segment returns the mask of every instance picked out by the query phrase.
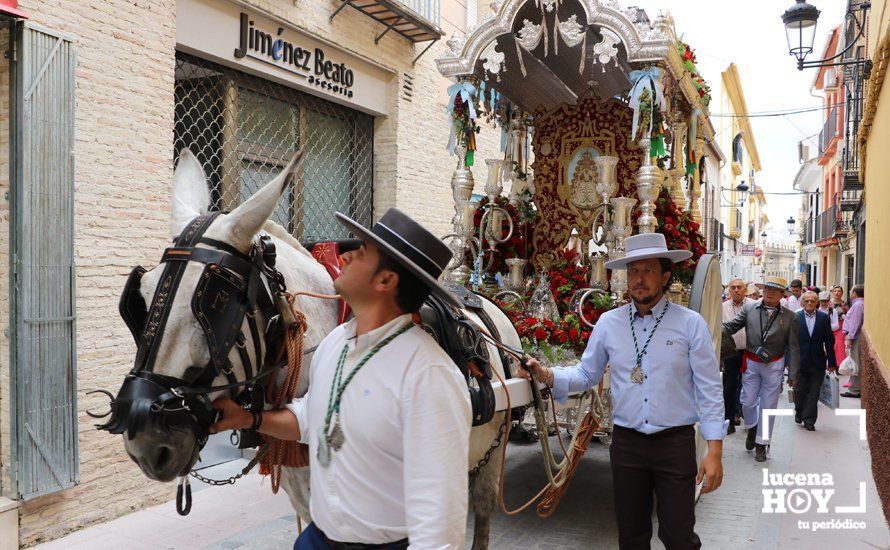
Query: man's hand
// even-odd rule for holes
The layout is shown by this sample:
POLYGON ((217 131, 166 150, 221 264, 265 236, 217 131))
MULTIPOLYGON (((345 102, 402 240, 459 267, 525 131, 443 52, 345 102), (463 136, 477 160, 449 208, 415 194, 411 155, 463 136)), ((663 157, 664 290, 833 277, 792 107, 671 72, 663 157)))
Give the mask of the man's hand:
POLYGON ((253 423, 253 415, 228 397, 220 397, 212 402, 211 406, 220 412, 222 416, 220 420, 211 425, 209 429, 210 433, 213 434, 223 431, 232 430, 250 427, 253 423))
POLYGON ((788 386, 792 388, 794 388, 796 384, 796 381, 793 379, 789 377, 788 382, 788 386))
POLYGON ((520 369, 519 372, 520 376, 528 380, 532 380, 532 376, 537 381, 546 383, 546 380, 549 379, 549 373, 547 368, 542 366, 537 360, 529 356, 526 356, 526 365, 528 370, 524 369, 520 369))
POLYGON ((696 484, 701 483, 704 478, 706 483, 702 486, 701 492, 702 494, 714 491, 722 484, 723 473, 722 462, 722 441, 708 441, 709 447, 709 451, 701 463, 696 479, 696 484), (712 446, 715 442, 719 446, 712 446))

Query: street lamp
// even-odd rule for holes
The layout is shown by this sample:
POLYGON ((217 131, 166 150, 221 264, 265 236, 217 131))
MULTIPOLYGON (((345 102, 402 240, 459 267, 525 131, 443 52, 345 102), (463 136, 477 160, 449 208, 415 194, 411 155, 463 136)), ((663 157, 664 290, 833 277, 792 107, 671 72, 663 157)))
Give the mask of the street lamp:
POLYGON ((789 235, 794 235, 795 221, 793 217, 789 216, 788 220, 786 220, 789 235))
POLYGON ((854 47, 865 31, 865 21, 866 13, 871 7, 871 2, 864 2, 859 5, 860 17, 850 8, 844 17, 853 21, 858 29, 858 34, 854 40, 850 41, 846 48, 836 55, 822 60, 805 61, 806 56, 812 53, 818 18, 821 11, 804 0, 796 0, 795 4, 784 12, 782 16, 790 55, 794 56, 798 62, 798 69, 861 64, 865 66, 866 74, 870 73, 872 64, 871 60, 860 59, 844 61, 830 62, 843 56, 854 47))
POLYGON ((739 201, 740 208, 744 207, 745 198, 746 194, 749 190, 749 186, 745 182, 744 180, 740 180, 742 181, 736 186, 736 190, 741 193, 741 197, 739 201))
MULTIPOLYGON (((732 204, 721 204, 721 207, 739 208, 743 208, 745 200, 745 197, 748 192, 750 188, 745 182, 746 181, 742 180, 735 188, 735 190, 741 193, 738 205, 732 204)), ((720 187, 721 192, 731 190, 730 188, 726 188, 720 187)))

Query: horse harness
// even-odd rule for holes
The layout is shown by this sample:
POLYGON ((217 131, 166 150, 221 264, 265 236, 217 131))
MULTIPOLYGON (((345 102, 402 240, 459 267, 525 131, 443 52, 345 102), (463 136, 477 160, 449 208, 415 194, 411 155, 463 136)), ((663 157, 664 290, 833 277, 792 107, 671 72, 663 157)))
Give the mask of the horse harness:
MULTIPOLYGON (((211 406, 209 394, 228 390, 235 401, 253 410, 261 410, 265 403, 261 380, 278 367, 271 351, 279 349, 283 326, 272 297, 283 296, 284 278, 275 268, 275 247, 268 236, 261 236, 247 256, 228 244, 202 236, 220 213, 212 212, 193 219, 162 256, 161 262, 165 265, 150 305, 147 309, 139 288, 146 269, 135 267, 129 276, 119 303, 120 313, 136 341, 137 351, 135 364, 112 402, 109 420, 97 428, 116 434, 125 433, 131 440, 143 428, 150 414, 159 415, 161 429, 169 430, 171 426, 185 427, 195 435, 199 451, 207 441, 210 426, 218 414, 211 406), (206 365, 190 368, 186 372, 197 370, 198 374, 188 379, 154 373, 157 356, 177 289, 190 261, 206 265, 191 300, 191 309, 207 340, 210 358, 206 365), (235 345, 245 373, 245 379, 238 382, 228 355, 235 345), (247 351, 248 339, 242 328, 245 316, 256 362, 256 369, 247 351), (261 337, 256 318, 258 311, 268 320, 265 334, 261 337), (213 387, 212 382, 222 373, 229 383, 213 387), (200 243, 214 248, 196 247, 200 243)), ((263 442, 255 430, 242 430, 239 439, 240 449, 256 446, 263 442)))
MULTIPOLYGON (((245 254, 226 243, 202 236, 220 213, 213 212, 194 218, 161 257, 161 263, 165 265, 148 308, 139 289, 145 269, 139 266, 131 270, 119 302, 119 312, 138 344, 135 364, 112 401, 108 420, 96 428, 133 439, 145 427, 150 415, 157 415, 159 428, 169 432, 172 427, 190 430, 197 441, 197 451, 202 450, 209 436, 209 427, 219 415, 212 407, 209 394, 228 390, 234 400, 251 411, 261 411, 265 405, 264 379, 282 365, 277 361, 286 322, 279 313, 289 311, 284 298, 285 286, 283 276, 275 269, 276 251, 271 239, 264 235, 245 254), (210 356, 206 364, 187 369, 186 373, 196 371, 196 376, 179 378, 155 372, 157 356, 177 290, 190 262, 205 264, 191 300, 191 309, 206 339, 210 356), (229 356, 234 345, 246 375, 242 382, 236 378, 229 356), (257 367, 247 351, 248 338, 243 329, 245 317, 257 367), (261 337, 256 314, 261 313, 268 323, 261 337), (213 381, 222 373, 228 384, 213 386, 213 381)), ((479 328, 461 312, 431 294, 420 310, 421 323, 459 367, 467 383, 472 406, 472 426, 488 423, 495 413, 495 398, 491 382, 490 359, 479 328)), ((496 327, 483 308, 481 298, 459 285, 450 285, 450 289, 481 319, 490 337, 497 337, 496 327)), ((183 516, 191 509, 191 492, 186 475, 177 488, 177 510, 183 516)), ((242 429, 237 437, 241 449, 260 446, 264 441, 256 430, 242 429)), ((218 483, 232 483, 256 463, 255 458, 241 474, 218 483)), ((509 377, 508 358, 499 350, 505 372, 509 377)))
MULTIPOLYGON (((472 427, 488 423, 493 417, 495 412, 495 397, 491 382, 492 375, 489 356, 478 326, 469 320, 462 312, 448 305, 433 293, 426 300, 420 310, 420 317, 423 327, 438 343, 460 369, 467 383, 472 409, 472 427), (475 386, 471 384, 475 380, 475 386)), ((498 333, 492 319, 484 310, 482 303, 483 298, 460 285, 445 282, 446 287, 461 300, 466 308, 476 314, 482 321, 488 334, 496 338, 498 333)), ((506 376, 509 377, 508 359, 500 349, 498 351, 506 376)))

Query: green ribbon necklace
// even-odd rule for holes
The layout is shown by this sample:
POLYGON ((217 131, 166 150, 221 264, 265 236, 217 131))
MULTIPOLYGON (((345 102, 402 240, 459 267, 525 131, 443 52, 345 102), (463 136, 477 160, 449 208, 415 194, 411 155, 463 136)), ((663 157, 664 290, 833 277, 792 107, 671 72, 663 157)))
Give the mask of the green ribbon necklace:
POLYGON ((339 357, 329 395, 328 406, 324 426, 318 429, 318 444, 317 457, 320 464, 327 467, 330 463, 332 452, 338 451, 343 445, 345 438, 340 423, 339 415, 341 398, 348 384, 362 367, 379 351, 397 337, 411 328, 414 323, 409 323, 374 346, 360 361, 343 381, 342 376, 348 350, 348 342, 343 348, 339 357), (330 428, 333 419, 333 429, 330 428))

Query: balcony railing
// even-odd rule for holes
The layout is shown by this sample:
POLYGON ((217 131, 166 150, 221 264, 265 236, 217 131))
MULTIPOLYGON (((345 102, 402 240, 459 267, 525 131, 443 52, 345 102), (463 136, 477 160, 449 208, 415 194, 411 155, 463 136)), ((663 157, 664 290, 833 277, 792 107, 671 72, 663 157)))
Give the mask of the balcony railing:
POLYGON ((861 191, 844 189, 841 194, 840 200, 841 210, 844 212, 849 212, 854 211, 858 208, 861 198, 861 191))
POLYGON ((836 204, 827 210, 821 213, 817 218, 816 242, 822 241, 834 237, 838 215, 838 208, 836 204))
POLYGON ((819 156, 824 155, 831 145, 834 138, 838 136, 837 125, 837 116, 836 109, 834 106, 830 111, 821 131, 820 130, 819 141, 820 147, 819 156))
POLYGON ((428 21, 438 26, 440 22, 440 0, 400 0, 402 4, 406 5, 410 9, 423 17, 428 21))
POLYGON ((816 243, 819 239, 817 238, 819 233, 818 229, 819 225, 819 216, 806 219, 803 224, 802 244, 807 245, 816 243))

